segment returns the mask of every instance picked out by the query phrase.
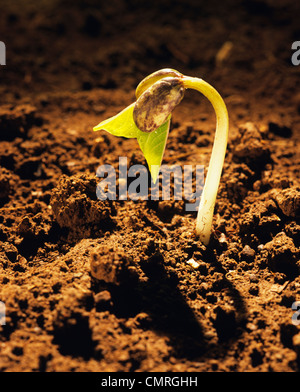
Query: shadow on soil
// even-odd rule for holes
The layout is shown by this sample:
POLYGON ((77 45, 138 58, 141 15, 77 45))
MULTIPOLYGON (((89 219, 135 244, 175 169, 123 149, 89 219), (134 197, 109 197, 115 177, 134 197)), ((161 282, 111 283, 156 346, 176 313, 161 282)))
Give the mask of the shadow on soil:
MULTIPOLYGON (((226 279, 223 284, 233 301, 234 312, 228 314, 219 310, 212 321, 218 340, 217 344, 210 342, 211 334, 207 334, 200 320, 201 316, 196 314, 190 307, 178 287, 178 275, 168 273, 159 258, 155 259, 151 263, 147 263, 141 267, 148 279, 135 285, 117 286, 111 285, 104 287, 110 291, 114 305, 112 311, 117 317, 124 318, 134 317, 138 314, 143 312, 149 315, 139 326, 143 329, 151 329, 168 336, 170 344, 174 350, 174 356, 181 358, 192 359, 210 355, 216 348, 219 352, 227 349, 228 343, 242 334, 247 315, 245 304, 237 289, 226 279)), ((96 292, 104 290, 103 283, 95 283, 92 289, 96 292)), ((213 261, 217 269, 225 275, 225 272, 217 262, 213 261)), ((211 261, 213 256, 213 252, 208 251, 211 261)))

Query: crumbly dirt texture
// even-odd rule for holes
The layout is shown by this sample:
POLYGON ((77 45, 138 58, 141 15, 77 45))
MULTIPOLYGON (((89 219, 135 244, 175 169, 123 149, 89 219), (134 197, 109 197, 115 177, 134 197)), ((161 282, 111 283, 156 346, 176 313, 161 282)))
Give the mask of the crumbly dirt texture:
MULTIPOLYGON (((38 2, 17 0, 13 2, 5 1, 0 14, 0 38, 6 45, 6 66, 0 66, 0 298, 5 305, 5 325, 0 325, 0 372, 155 371, 298 372, 300 368, 300 326, 293 322, 293 303, 300 300, 300 186, 299 175, 300 153, 300 66, 293 66, 291 44, 300 39, 299 20, 299 2, 290 0, 280 1, 161 1, 147 2, 112 0, 108 2, 56 0, 38 2), (128 166, 146 163, 136 140, 113 137, 103 131, 93 132, 92 128, 101 121, 117 113, 134 101, 135 86, 148 74, 167 66, 187 75, 201 77, 215 87, 226 101, 230 119, 229 143, 215 209, 211 244, 205 248, 194 234, 196 213, 185 212, 185 201, 140 201, 98 201, 96 169, 103 164, 114 165, 118 174, 119 156, 127 156, 128 166)), ((184 98, 174 111, 163 163, 173 165, 208 165, 215 131, 215 115, 209 102, 197 92, 187 91, 184 98)))

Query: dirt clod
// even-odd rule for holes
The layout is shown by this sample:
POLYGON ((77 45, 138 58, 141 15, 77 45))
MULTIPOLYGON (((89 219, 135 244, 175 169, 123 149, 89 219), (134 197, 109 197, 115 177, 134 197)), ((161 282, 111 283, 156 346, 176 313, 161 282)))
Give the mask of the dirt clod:
POLYGON ((233 152, 233 158, 240 162, 245 162, 251 167, 258 167, 258 165, 261 167, 266 164, 270 162, 270 150, 267 141, 263 139, 262 135, 256 125, 250 122, 247 122, 239 128, 239 137, 237 138, 236 145, 233 152))
POLYGON ((269 264, 273 271, 286 272, 295 273, 299 272, 299 249, 294 246, 293 240, 284 233, 281 232, 276 235, 273 240, 265 244, 264 249, 268 251, 268 256, 269 264))
POLYGON ((51 204, 55 218, 60 226, 67 228, 71 231, 83 236, 93 236, 100 231, 106 231, 107 225, 111 220, 112 204, 108 201, 101 201, 97 199, 96 192, 97 182, 95 176, 87 175, 76 175, 71 177, 63 176, 60 179, 56 187, 52 192, 51 200, 51 204))
POLYGON ((31 105, 27 104, 13 106, 11 105, 2 105, 0 109, 0 118, 1 140, 12 140, 19 136, 24 137, 30 128, 36 121, 36 116, 37 108, 31 105))
POLYGON ((290 188, 284 189, 277 193, 275 197, 276 202, 277 202, 279 207, 284 214, 289 217, 296 217, 300 216, 300 189, 299 189, 295 187, 294 188, 290 188))

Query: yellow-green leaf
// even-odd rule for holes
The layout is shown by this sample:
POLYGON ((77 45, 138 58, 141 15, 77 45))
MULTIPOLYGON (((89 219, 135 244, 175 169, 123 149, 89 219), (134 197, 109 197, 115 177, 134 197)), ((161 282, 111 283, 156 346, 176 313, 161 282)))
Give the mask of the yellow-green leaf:
POLYGON ((93 131, 104 130, 110 133, 115 136, 130 138, 136 138, 138 133, 141 132, 137 127, 133 119, 133 111, 135 103, 134 103, 129 106, 116 115, 108 119, 103 121, 93 128, 93 131))
POLYGON ((150 133, 146 133, 139 130, 137 137, 138 142, 148 164, 149 169, 154 183, 156 183, 157 178, 161 164, 166 144, 171 120, 171 116, 170 115, 166 122, 157 129, 150 133))
POLYGON ((154 183, 156 182, 163 156, 169 131, 171 116, 169 116, 166 122, 157 129, 150 133, 142 132, 136 125, 133 119, 133 111, 135 103, 133 103, 118 114, 100 123, 92 129, 95 131, 104 130, 115 136, 130 138, 136 138, 145 157, 154 183))

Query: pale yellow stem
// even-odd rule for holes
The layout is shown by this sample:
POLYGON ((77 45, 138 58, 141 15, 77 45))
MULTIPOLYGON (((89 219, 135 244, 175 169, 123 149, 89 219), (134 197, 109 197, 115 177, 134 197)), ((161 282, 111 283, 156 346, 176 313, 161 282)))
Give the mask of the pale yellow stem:
POLYGON ((213 216, 216 199, 221 175, 227 147, 229 122, 227 108, 220 94, 209 84, 201 79, 184 76, 182 80, 185 88, 190 88, 198 91, 208 98, 214 109, 216 116, 216 129, 213 147, 204 187, 198 211, 196 225, 196 232, 202 242, 207 246, 210 240, 213 216))

